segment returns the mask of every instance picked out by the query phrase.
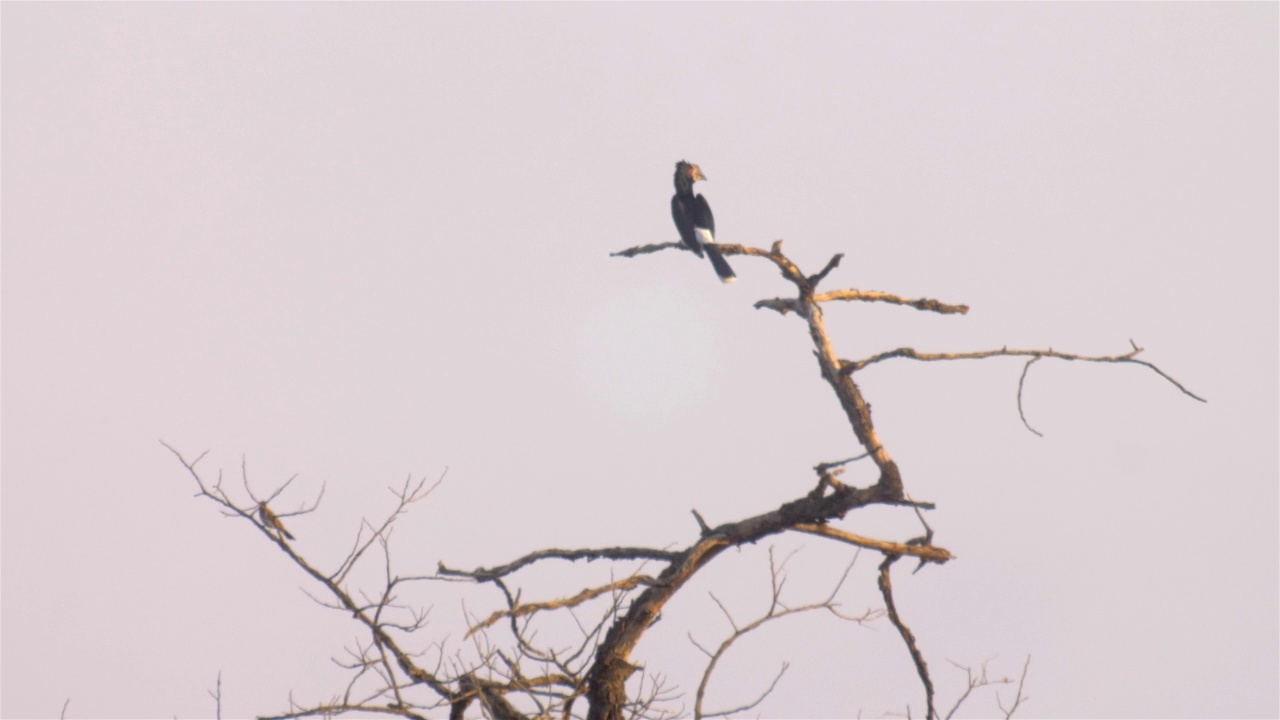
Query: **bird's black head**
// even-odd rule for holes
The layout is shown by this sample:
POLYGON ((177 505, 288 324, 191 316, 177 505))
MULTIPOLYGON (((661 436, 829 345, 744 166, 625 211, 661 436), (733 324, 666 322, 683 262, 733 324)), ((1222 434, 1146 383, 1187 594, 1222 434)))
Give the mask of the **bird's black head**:
POLYGON ((674 181, 677 192, 683 193, 687 193, 691 192, 694 181, 699 180, 706 180, 705 176, 698 165, 682 160, 676 164, 676 169, 674 181))

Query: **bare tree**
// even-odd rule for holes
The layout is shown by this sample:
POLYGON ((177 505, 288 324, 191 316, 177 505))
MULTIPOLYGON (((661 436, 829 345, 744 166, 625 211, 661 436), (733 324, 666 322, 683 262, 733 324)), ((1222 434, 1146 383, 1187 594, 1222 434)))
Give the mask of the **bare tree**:
MULTIPOLYGON (((534 716, 602 720, 668 717, 686 712, 669 680, 634 663, 631 652, 658 619, 664 606, 721 552, 785 533, 805 533, 879 554, 878 588, 885 608, 844 613, 835 599, 851 568, 846 568, 829 596, 793 606, 783 599, 786 563, 770 559, 771 604, 752 621, 740 623, 714 595, 733 631, 712 649, 690 635, 690 641, 708 658, 693 700, 693 715, 701 719, 751 711, 778 683, 789 666, 784 662, 771 684, 732 709, 705 710, 705 694, 721 659, 741 636, 796 614, 822 611, 843 622, 869 623, 884 615, 900 635, 921 682, 927 718, 951 717, 976 689, 1014 682, 953 663, 967 674, 967 687, 945 714, 938 709, 929 667, 894 599, 891 570, 900 558, 913 558, 919 567, 949 562, 953 554, 937 544, 923 514, 934 504, 911 499, 898 466, 876 433, 871 408, 856 380, 856 373, 874 364, 900 359, 933 362, 1013 357, 1025 358, 1016 399, 1019 416, 1032 433, 1021 402, 1029 367, 1043 359, 1138 365, 1147 368, 1193 399, 1204 401, 1154 365, 1137 357, 1143 350, 1135 344, 1121 354, 1089 356, 1048 349, 1000 349, 928 354, 905 346, 853 361, 839 357, 824 324, 823 305, 836 301, 887 303, 945 315, 965 315, 968 306, 855 288, 818 293, 818 287, 841 262, 837 254, 817 274, 805 274, 782 252, 780 240, 769 249, 720 244, 722 254, 748 256, 774 264, 795 295, 759 300, 754 307, 793 315, 806 323, 819 369, 844 413, 857 445, 851 458, 814 464, 815 479, 805 493, 779 506, 736 521, 710 526, 695 509, 698 537, 679 549, 632 547, 536 550, 504 564, 467 570, 440 565, 433 574, 399 576, 392 571, 388 541, 394 524, 444 480, 407 482, 395 491, 396 504, 382 522, 362 524, 347 556, 333 569, 322 570, 296 550, 284 520, 317 510, 321 497, 292 511, 283 511, 276 500, 293 479, 263 497, 254 491, 242 466, 243 496, 233 495, 220 476, 208 480, 197 467, 202 456, 189 461, 170 447, 199 487, 199 495, 220 505, 225 514, 250 522, 322 590, 316 601, 352 616, 368 636, 340 662, 352 673, 347 687, 325 703, 296 704, 273 717, 288 718, 356 712, 416 718, 445 709, 456 720, 470 712, 501 720, 534 716), (399 599, 408 585, 459 581, 495 587, 503 605, 483 617, 468 616, 467 654, 422 637, 427 611, 399 599), (545 599, 526 599, 519 583, 521 573, 563 561, 608 562, 613 569, 607 582, 562 591, 545 599), (898 506, 916 514, 921 534, 904 540, 863 537, 836 526, 848 513, 870 505, 898 506), (382 560, 381 588, 371 593, 351 589, 351 572, 376 549, 382 560), (875 464, 875 482, 859 487, 840 480, 848 465, 861 459, 875 464), (554 634, 540 632, 535 622, 550 616, 569 618, 573 632, 554 634)), ((1028 658, 1011 701, 996 696, 1001 712, 1008 718, 1028 699, 1024 693, 1028 658)), ((681 242, 632 247, 614 255, 629 258, 670 250, 688 250, 681 242)))

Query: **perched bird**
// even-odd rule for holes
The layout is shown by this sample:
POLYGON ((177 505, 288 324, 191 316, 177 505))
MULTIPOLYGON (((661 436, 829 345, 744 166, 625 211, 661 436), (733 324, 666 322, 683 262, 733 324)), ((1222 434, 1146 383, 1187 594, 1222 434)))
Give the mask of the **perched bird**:
POLYGON ((295 539, 293 535, 289 533, 275 513, 268 508, 265 502, 259 504, 258 512, 259 518, 264 527, 275 530, 282 536, 291 540, 295 539))
POLYGON ((716 245, 714 235, 715 229, 713 216, 707 200, 701 195, 694 195, 693 184, 696 180, 707 180, 698 165, 681 160, 676 165, 674 181, 676 192, 672 199, 672 215, 683 242, 701 258, 705 251, 722 282, 733 282, 737 277, 716 245))

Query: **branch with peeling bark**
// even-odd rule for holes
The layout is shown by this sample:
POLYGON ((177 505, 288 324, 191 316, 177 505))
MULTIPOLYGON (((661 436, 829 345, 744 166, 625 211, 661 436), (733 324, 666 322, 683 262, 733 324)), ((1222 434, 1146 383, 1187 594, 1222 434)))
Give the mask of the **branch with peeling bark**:
MULTIPOLYGON (((702 537, 658 575, 656 584, 644 590, 607 634, 591 674, 588 696, 591 702, 590 719, 621 720, 619 709, 625 699, 624 682, 634 667, 628 660, 629 654, 665 603, 697 572, 726 548, 754 542, 769 535, 794 530, 828 537, 883 552, 900 546, 922 560, 944 562, 952 557, 948 551, 926 544, 915 546, 868 539, 839 531, 830 533, 820 530, 850 511, 869 504, 914 504, 905 497, 901 473, 875 431, 870 406, 850 374, 841 372, 841 365, 825 327, 820 303, 833 300, 893 302, 936 312, 965 312, 959 307, 928 300, 911 300, 883 293, 842 291, 819 296, 815 290, 839 264, 841 256, 834 256, 819 273, 807 275, 782 253, 780 240, 767 250, 736 245, 719 245, 723 254, 758 257, 771 261, 797 292, 796 298, 767 300, 757 304, 784 313, 793 312, 806 321, 822 377, 833 390, 857 442, 879 470, 878 482, 867 488, 850 487, 837 481, 843 463, 818 465, 819 483, 814 490, 768 514, 711 528, 698 516, 702 537)), ((622 257, 634 257, 680 247, 677 243, 635 247, 613 254, 622 257)))
MULTIPOLYGON (((879 291, 849 289, 828 292, 814 295, 813 302, 822 303, 837 300, 855 302, 879 302, 914 308, 918 310, 946 314, 966 314, 969 308, 965 305, 953 305, 927 298, 909 298, 879 291)), ((800 300, 793 298, 772 298, 759 300, 753 306, 758 309, 771 309, 784 315, 790 312, 799 313, 801 306, 800 300)))
MULTIPOLYGON (((874 550, 884 555, 878 582, 890 619, 903 638, 926 693, 928 718, 936 717, 933 687, 923 654, 895 606, 889 569, 900 557, 911 556, 924 563, 945 563, 954 557, 946 549, 933 545, 933 533, 918 510, 930 504, 910 501, 898 468, 876 433, 870 407, 853 375, 871 364, 898 357, 922 360, 953 360, 1021 354, 1030 357, 1019 384, 1018 410, 1026 425, 1021 399, 1027 368, 1042 357, 1099 362, 1127 362, 1147 366, 1193 399, 1201 399, 1153 364, 1136 358, 1140 347, 1120 356, 1094 357, 1051 351, 992 351, 984 353, 922 354, 906 347, 854 362, 839 359, 824 326, 822 304, 835 301, 887 303, 945 315, 965 315, 969 306, 926 298, 910 298, 879 291, 846 289, 817 293, 817 287, 839 266, 842 256, 837 254, 816 274, 806 275, 782 252, 780 240, 766 250, 738 245, 719 245, 722 254, 758 257, 771 261, 796 291, 795 297, 766 298, 755 303, 756 309, 771 309, 782 315, 793 313, 806 321, 821 375, 834 392, 863 454, 844 462, 818 464, 819 485, 805 497, 777 510, 782 527, 874 550), (856 507, 874 503, 913 505, 926 531, 923 536, 902 543, 865 537, 830 526, 830 522, 856 507), (870 457, 880 471, 876 484, 861 490, 852 489, 837 480, 847 462, 864 457, 870 457), (807 520, 785 511, 798 508, 801 501, 820 502, 839 497, 840 509, 827 517, 807 520)), ((601 660, 591 677, 592 718, 621 720, 616 710, 626 672, 625 658, 657 610, 694 573, 742 535, 722 527, 711 530, 696 512, 703 538, 658 576, 659 584, 648 588, 612 630, 600 652, 601 660)), ((670 249, 687 250, 680 242, 638 246, 612 254, 629 259, 670 249)), ((759 518, 731 525, 732 529, 760 527, 759 518)), ((770 532, 781 532, 780 526, 770 525, 770 532)), ((748 532, 752 543, 760 537, 748 532)))

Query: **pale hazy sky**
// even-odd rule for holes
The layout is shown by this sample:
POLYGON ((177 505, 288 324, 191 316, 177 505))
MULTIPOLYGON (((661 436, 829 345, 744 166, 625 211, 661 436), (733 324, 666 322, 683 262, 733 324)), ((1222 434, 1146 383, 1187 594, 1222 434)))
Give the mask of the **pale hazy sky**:
MULTIPOLYGON (((860 378, 911 495, 939 503, 929 521, 958 560, 894 582, 947 707, 964 682, 946 659, 1012 674, 1032 656, 1025 717, 1276 717, 1278 691, 1278 330, 1277 9, 1276 3, 735 5, 3 4, 3 365, 2 716, 87 717, 209 717, 219 670, 228 718, 330 698, 346 678, 329 660, 360 634, 347 617, 311 604, 306 579, 244 522, 224 520, 158 442, 161 438, 237 480, 242 455, 259 491, 300 474, 280 504, 295 507, 328 485, 321 512, 293 522, 299 550, 330 567, 346 550, 360 520, 391 508, 386 486, 448 470, 443 486, 396 531, 392 550, 400 573, 503 563, 537 547, 682 546, 697 538, 691 507, 715 524, 766 511, 810 489, 813 464, 855 454, 854 441, 816 367, 800 320, 751 309, 753 301, 789 292, 767 263, 733 258, 741 281, 723 288, 705 262, 675 251, 624 261, 609 251, 676 238, 668 210, 674 161, 699 162, 722 241, 783 247, 811 273, 837 251, 847 258, 828 283, 970 304, 968 317, 941 317, 885 306, 832 306, 826 317, 843 358, 906 345, 932 351, 1028 347, 1115 354, 1135 340, 1152 360, 1210 401, 1197 404, 1144 369, 1041 361, 1029 374, 1025 408, 1043 439, 1022 429, 1014 401, 1020 362, 878 366, 860 378)), ((791 669, 759 713, 766 717, 868 717, 924 707, 915 672, 890 625, 861 629, 813 616, 766 629, 731 656, 707 702, 725 708, 755 695, 785 659, 791 669)), ((767 544, 724 555, 671 603, 634 658, 681 685, 690 709, 701 661, 685 634, 714 643, 727 632, 709 590, 745 619, 767 603, 767 544)), ((849 548, 787 535, 771 544, 795 556, 788 592, 797 605, 823 595, 850 558, 849 548)), ((430 638, 460 642, 463 610, 485 615, 502 603, 494 589, 428 586, 413 601, 434 606, 430 638)), ((840 527, 902 540, 918 532, 908 513, 881 509, 851 514, 840 527)), ((872 558, 864 555, 840 598, 849 612, 879 606, 872 558)), ((600 578, 598 567, 528 579, 529 599, 600 578)), ((969 717, 996 711, 990 694, 972 699, 969 717)))

